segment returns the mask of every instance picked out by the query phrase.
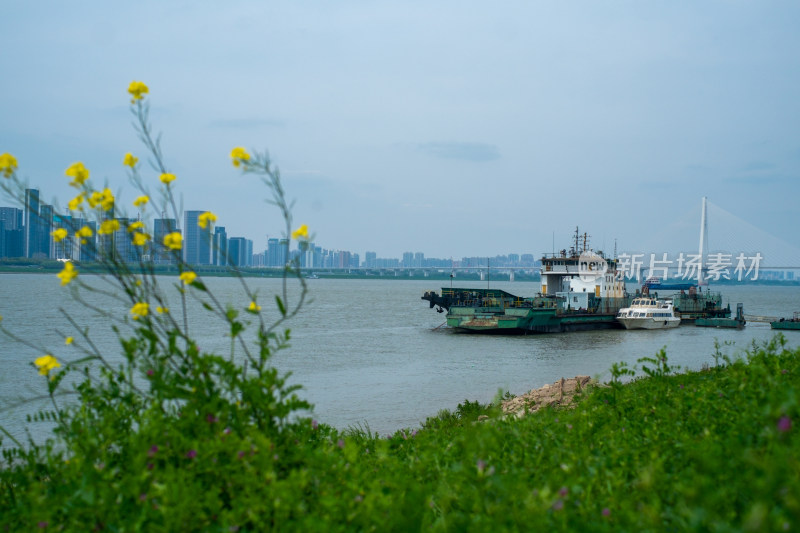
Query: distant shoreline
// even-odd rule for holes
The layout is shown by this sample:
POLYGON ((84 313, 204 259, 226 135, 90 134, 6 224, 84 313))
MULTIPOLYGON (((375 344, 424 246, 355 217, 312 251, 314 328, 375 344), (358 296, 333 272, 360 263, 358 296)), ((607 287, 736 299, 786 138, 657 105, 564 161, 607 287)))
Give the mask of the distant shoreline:
MULTIPOLYGON (((374 280, 451 281, 449 269, 444 271, 400 270, 395 271, 363 270, 340 271, 323 269, 304 269, 303 274, 307 277, 313 275, 320 279, 361 279, 374 280)), ((55 260, 8 259, 0 261, 0 273, 58 274, 63 267, 63 263, 55 260)), ((740 285, 791 286, 800 287, 800 280, 782 280, 764 279, 755 281, 719 280, 713 281, 713 285, 734 286, 740 285)), ((280 278, 285 273, 279 268, 246 267, 237 270, 240 276, 250 278, 280 278)), ((235 277, 236 271, 227 267, 195 265, 195 272, 204 277, 235 277)), ((483 281, 479 273, 465 273, 457 270, 452 283, 483 281)), ((85 274, 98 274, 106 272, 98 263, 85 263, 75 262, 76 266, 85 274)), ((540 282, 540 274, 529 274, 521 272, 514 272, 514 282, 540 282)), ((177 275, 179 270, 173 265, 154 265, 155 275, 177 275)), ((491 282, 509 282, 509 276, 502 271, 491 275, 491 282)), ((131 264, 131 271, 137 270, 137 265, 131 264)))

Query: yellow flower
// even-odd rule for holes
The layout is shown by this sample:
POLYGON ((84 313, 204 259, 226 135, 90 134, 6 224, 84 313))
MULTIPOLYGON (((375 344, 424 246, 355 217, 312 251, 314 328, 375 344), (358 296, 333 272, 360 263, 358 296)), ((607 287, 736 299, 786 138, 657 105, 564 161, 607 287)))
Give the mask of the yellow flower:
POLYGON ((47 376, 52 369, 62 366, 61 365, 56 358, 49 354, 38 358, 33 362, 39 369, 39 374, 47 376))
POLYGON ((256 312, 261 310, 261 306, 257 305, 255 301, 251 301, 251 302, 248 309, 250 311, 256 312))
POLYGON ((61 284, 62 286, 66 285, 72 281, 78 274, 78 270, 74 268, 72 262, 65 262, 63 270, 56 276, 61 280, 61 284))
POLYGON ((53 240, 57 243, 61 241, 66 238, 68 234, 66 229, 60 228, 58 228, 52 232, 53 240))
POLYGON ((141 221, 137 221, 128 225, 128 231, 131 232, 144 228, 144 223, 141 221))
POLYGON ((123 164, 132 168, 135 166, 138 161, 138 158, 134 157, 131 153, 126 153, 124 157, 123 164))
POLYGON ((309 237, 307 225, 303 224, 296 230, 292 233, 291 237, 294 239, 298 239, 302 237, 302 238, 306 239, 309 237))
POLYGON ((94 191, 88 199, 88 202, 91 208, 95 208, 101 202, 103 197, 102 193, 98 191, 94 191))
POLYGON ((86 238, 91 237, 93 234, 92 229, 88 226, 83 226, 77 231, 77 235, 81 237, 86 238))
POLYGON ((81 205, 84 200, 84 192, 69 201, 68 206, 69 210, 74 211, 81 209, 81 205))
POLYGON ((71 165, 65 172, 66 176, 74 178, 70 185, 77 187, 83 184, 89 177, 89 170, 85 168, 82 162, 76 162, 71 165))
POLYGON ((169 309, 165 307, 160 306, 156 308, 156 311, 160 314, 164 314, 169 312, 169 309))
POLYGON ((129 86, 128 91, 132 96, 131 104, 135 102, 144 98, 144 95, 149 93, 149 89, 143 82, 137 81, 132 81, 129 86))
POLYGON ((133 316, 134 321, 140 318, 148 315, 149 311, 149 304, 145 302, 141 302, 134 304, 130 311, 133 316))
POLYGON ((67 338, 66 336, 65 343, 66 345, 70 345, 73 343, 74 339, 72 336, 68 336, 67 338))
POLYGON ((163 183, 168 185, 170 183, 176 179, 175 175, 170 173, 162 173, 160 176, 160 181, 163 183))
POLYGON ((143 206, 147 203, 149 202, 149 197, 145 195, 137 197, 132 204, 137 207, 143 206))
POLYGON ((133 235, 132 241, 135 246, 145 246, 150 239, 150 235, 144 233, 140 233, 138 232, 133 235))
POLYGON ((217 221, 217 216, 211 212, 207 211, 198 216, 198 226, 205 230, 208 225, 210 221, 212 223, 217 221))
POLYGON ((188 271, 181 273, 179 277, 181 281, 185 284, 190 284, 195 280, 197 276, 195 272, 191 271, 188 271))
POLYGON ((102 191, 101 206, 103 210, 107 211, 112 209, 114 205, 114 197, 110 189, 106 188, 102 191))
POLYGON ((233 165, 238 168, 243 162, 247 166, 250 156, 244 148, 240 147, 235 147, 231 152, 230 157, 231 155, 233 165))
POLYGON ((173 232, 168 234, 164 238, 164 245, 168 248, 172 250, 180 250, 182 247, 182 236, 180 232, 173 232))
POLYGON ((98 234, 102 235, 107 234, 112 234, 120 229, 120 225, 118 220, 114 219, 110 219, 102 222, 101 226, 98 230, 98 234))
POLYGON ((0 172, 6 177, 10 177, 18 167, 17 161, 15 157, 8 153, 4 153, 0 155, 0 172))

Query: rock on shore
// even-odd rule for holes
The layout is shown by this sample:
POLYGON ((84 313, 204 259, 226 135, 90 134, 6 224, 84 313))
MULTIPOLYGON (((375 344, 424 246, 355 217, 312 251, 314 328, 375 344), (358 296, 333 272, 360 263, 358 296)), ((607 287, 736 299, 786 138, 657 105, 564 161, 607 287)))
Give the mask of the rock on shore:
POLYGON ((578 376, 568 379, 562 379, 551 384, 547 384, 540 388, 532 390, 525 394, 506 401, 502 402, 502 409, 504 413, 512 413, 522 417, 526 412, 534 412, 546 406, 571 406, 574 396, 582 391, 590 384, 591 380, 590 376, 578 376))

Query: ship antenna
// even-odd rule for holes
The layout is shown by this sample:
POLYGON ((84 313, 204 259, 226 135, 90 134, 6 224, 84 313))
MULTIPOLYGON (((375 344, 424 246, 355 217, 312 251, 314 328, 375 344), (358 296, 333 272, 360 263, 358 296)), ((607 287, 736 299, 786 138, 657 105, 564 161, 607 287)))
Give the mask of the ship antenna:
POLYGON ((704 259, 703 255, 704 249, 704 238, 707 231, 707 220, 706 215, 707 197, 703 196, 702 201, 701 220, 700 229, 699 248, 700 262, 700 266, 698 272, 698 287, 702 286, 704 281, 703 277, 704 263, 704 259))

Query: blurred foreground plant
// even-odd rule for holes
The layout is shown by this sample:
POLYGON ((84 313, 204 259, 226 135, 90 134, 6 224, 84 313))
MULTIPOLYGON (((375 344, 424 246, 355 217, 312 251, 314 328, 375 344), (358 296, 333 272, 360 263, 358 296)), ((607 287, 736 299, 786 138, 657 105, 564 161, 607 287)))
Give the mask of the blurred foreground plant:
MULTIPOLYGON (((89 169, 77 161, 64 171, 78 194, 68 202, 69 211, 53 218, 66 222, 51 232, 55 245, 68 246, 71 255, 91 258, 101 269, 91 283, 85 282, 79 265, 68 259, 58 277, 80 303, 107 318, 116 334, 122 351, 122 364, 98 348, 89 332, 70 313, 61 310, 75 330, 66 342, 82 356, 72 360, 37 344, 36 339, 22 338, 0 325, 2 333, 42 354, 32 364, 41 374, 52 409, 38 413, 33 419, 55 421, 55 439, 24 444, 0 425, 0 432, 16 446, 4 449, 2 514, 36 514, 37 509, 8 509, 16 501, 23 501, 24 483, 9 474, 25 463, 31 468, 18 470, 20 477, 37 470, 45 478, 52 475, 53 458, 77 466, 76 474, 83 489, 69 497, 97 502, 105 499, 93 492, 116 487, 111 502, 117 504, 147 493, 164 480, 163 468, 210 458, 213 449, 226 439, 249 451, 279 440, 286 428, 306 422, 294 414, 312 407, 295 393, 300 386, 287 384, 287 378, 271 365, 271 356, 288 345, 291 333, 285 324, 303 305, 308 291, 296 260, 285 265, 282 294, 275 296, 278 318, 266 321, 256 293, 234 267, 246 299, 235 303, 220 302, 182 255, 184 236, 172 226, 155 242, 144 221, 126 218, 112 191, 91 181, 89 169), (224 355, 200 351, 187 316, 188 305, 202 305, 214 319, 224 322, 230 339, 230 352, 224 355), (123 315, 91 304, 84 296, 87 292, 102 292, 129 310, 123 315), (156 275, 155 256, 177 266, 178 275, 173 280, 156 275), (132 481, 121 474, 134 465, 142 467, 134 486, 118 486, 132 481), (136 261, 119 253, 117 243, 129 239, 136 261), (300 286, 299 294, 289 303, 287 283, 292 277, 300 286), (176 292, 181 309, 170 308, 168 302, 176 300, 176 292)), ((123 159, 130 181, 140 193, 132 205, 145 213, 169 212, 175 221, 181 220, 174 193, 179 179, 168 170, 158 139, 150 126, 146 84, 134 81, 129 88, 135 126, 158 178, 154 195, 142 173, 138 158, 128 152, 123 159)), ((292 233, 292 214, 278 172, 265 152, 250 154, 241 147, 231 151, 232 166, 259 177, 270 193, 268 201, 280 210, 285 224, 284 235, 296 238, 302 251, 310 240, 305 224, 292 233)), ((18 160, 8 153, 0 155, 0 186, 6 194, 23 203, 27 186, 18 175, 18 160)), ((217 216, 207 211, 198 218, 199 231, 210 237, 217 216)), ((43 522, 62 520, 65 510, 42 507, 43 522)))

